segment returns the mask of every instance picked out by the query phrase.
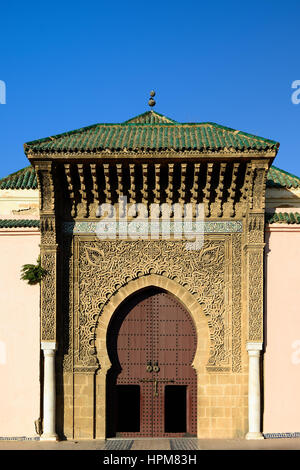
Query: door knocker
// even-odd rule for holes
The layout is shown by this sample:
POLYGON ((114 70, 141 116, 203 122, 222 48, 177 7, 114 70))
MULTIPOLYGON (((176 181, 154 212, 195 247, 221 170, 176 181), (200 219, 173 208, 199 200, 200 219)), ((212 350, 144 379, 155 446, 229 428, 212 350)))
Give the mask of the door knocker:
POLYGON ((152 372, 153 369, 151 361, 148 361, 147 364, 146 368, 147 372, 152 372))

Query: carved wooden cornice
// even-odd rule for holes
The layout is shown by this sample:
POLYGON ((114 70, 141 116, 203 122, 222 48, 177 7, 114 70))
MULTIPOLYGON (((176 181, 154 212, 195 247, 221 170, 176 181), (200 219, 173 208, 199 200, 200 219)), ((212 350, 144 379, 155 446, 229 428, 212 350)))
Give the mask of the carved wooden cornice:
POLYGON ((204 203, 205 217, 216 218, 243 218, 249 210, 263 210, 267 172, 270 162, 269 158, 264 160, 236 161, 175 161, 170 162, 146 161, 120 161, 116 162, 90 161, 41 162, 37 162, 36 166, 41 196, 41 203, 42 211, 47 210, 67 219, 74 218, 96 218, 97 208, 101 203, 117 204, 121 197, 126 196, 129 204, 143 203, 148 206, 153 203, 161 204, 188 203, 204 203), (55 200, 57 201, 58 209, 54 210, 55 200), (56 194, 59 188, 61 195, 56 194))

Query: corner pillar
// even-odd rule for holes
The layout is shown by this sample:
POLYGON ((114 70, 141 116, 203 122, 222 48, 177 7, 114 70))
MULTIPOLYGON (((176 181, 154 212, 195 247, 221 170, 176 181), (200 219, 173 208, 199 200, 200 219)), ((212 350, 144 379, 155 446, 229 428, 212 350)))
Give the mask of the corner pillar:
POLYGON ((249 431, 246 435, 246 439, 264 439, 263 435, 261 432, 261 397, 260 374, 260 356, 262 348, 262 342, 247 342, 247 348, 249 360, 248 403, 248 426, 249 431))
POLYGON ((41 342, 41 349, 43 350, 44 358, 44 377, 43 400, 43 433, 40 440, 55 441, 59 439, 56 433, 56 388, 55 365, 55 356, 57 347, 56 343, 52 342, 41 342))

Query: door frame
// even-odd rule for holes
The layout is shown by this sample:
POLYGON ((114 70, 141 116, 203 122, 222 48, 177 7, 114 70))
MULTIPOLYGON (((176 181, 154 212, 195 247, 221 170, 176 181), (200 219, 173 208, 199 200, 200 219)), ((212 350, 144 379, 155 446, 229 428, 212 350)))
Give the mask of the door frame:
MULTIPOLYGON (((151 286, 138 290, 123 301, 112 317, 107 334, 107 341, 110 359, 113 365, 107 375, 107 431, 109 437, 133 438, 142 437, 172 438, 190 436, 195 436, 197 431, 197 376, 195 370, 191 365, 194 359, 197 345, 197 334, 194 323, 188 311, 176 297, 163 289, 151 286), (184 389, 185 405, 182 401, 185 411, 185 430, 166 430, 166 416, 165 411, 168 407, 168 402, 165 395, 167 388, 170 394, 179 388, 184 389), (137 422, 130 411, 124 430, 117 429, 117 415, 125 413, 129 406, 127 401, 121 406, 119 402, 117 412, 117 395, 122 386, 128 391, 130 386, 139 388, 139 400, 136 396, 130 406, 139 408, 139 430, 125 429, 129 422, 137 427, 137 422), (165 342, 165 335, 177 335, 176 344, 185 351, 181 359, 177 357, 175 346, 165 342), (158 370, 146 371, 149 358, 153 365, 158 360, 158 370), (132 334, 141 336, 141 341, 131 343, 132 339, 132 334), (143 366, 135 368, 134 364, 142 362, 143 366), (164 356, 165 351, 169 351, 167 362, 164 356), (118 340, 120 334, 123 338, 122 345, 118 340), (183 324, 174 323, 174 318, 183 324), (187 343, 186 335, 190 336, 187 343), (174 368, 170 369, 171 362, 174 368)), ((176 406, 168 417, 177 415, 179 405, 176 399, 176 406)))
MULTIPOLYGON (((210 345, 210 339, 208 323, 207 319, 200 305, 192 294, 187 289, 176 282, 162 275, 149 274, 130 281, 124 286, 119 288, 104 307, 97 326, 95 338, 95 344, 100 366, 95 378, 96 382, 95 413, 95 429, 96 439, 106 439, 106 379, 107 373, 112 365, 109 358, 107 344, 107 332, 112 317, 118 307, 125 299, 138 291, 147 287, 158 287, 175 297, 186 309, 190 314, 195 326, 197 337, 197 347, 193 362, 191 366, 195 369, 197 377, 197 416, 200 406, 201 395, 199 391, 202 383, 201 378, 206 374, 206 365, 209 357, 210 345)), ((201 435, 200 434, 199 420, 197 423, 197 436, 201 435)))

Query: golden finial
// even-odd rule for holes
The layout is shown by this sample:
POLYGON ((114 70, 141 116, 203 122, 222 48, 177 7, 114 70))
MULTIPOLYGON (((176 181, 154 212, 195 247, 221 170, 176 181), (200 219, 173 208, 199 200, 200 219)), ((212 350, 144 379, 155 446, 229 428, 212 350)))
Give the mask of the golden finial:
POLYGON ((150 107, 151 107, 155 106, 156 102, 153 98, 155 95, 155 91, 152 90, 150 93, 150 98, 148 103, 150 107))

